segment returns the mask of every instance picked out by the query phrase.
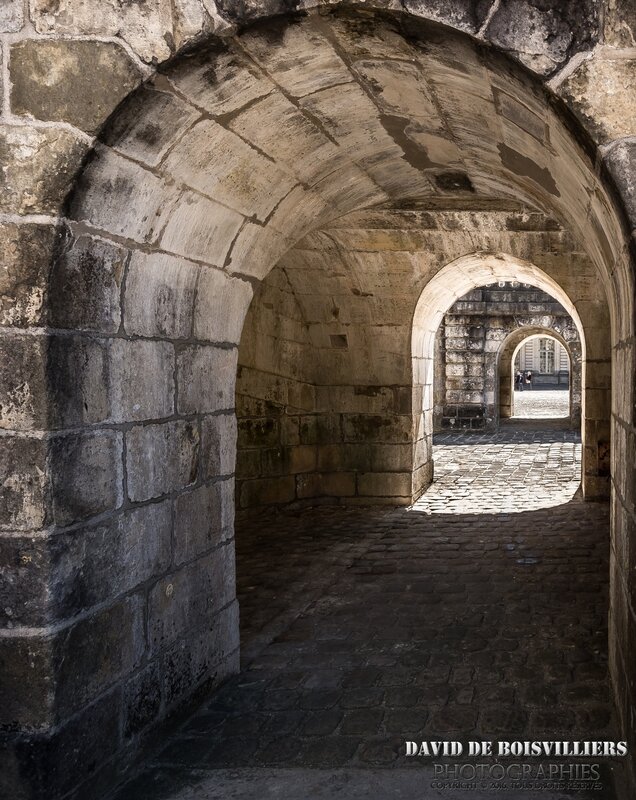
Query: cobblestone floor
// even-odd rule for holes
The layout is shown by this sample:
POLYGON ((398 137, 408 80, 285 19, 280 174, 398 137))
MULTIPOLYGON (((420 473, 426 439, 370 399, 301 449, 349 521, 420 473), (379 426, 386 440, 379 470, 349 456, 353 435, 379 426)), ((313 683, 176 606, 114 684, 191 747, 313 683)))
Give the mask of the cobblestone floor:
POLYGON ((526 418, 564 418, 569 416, 569 390, 549 390, 525 389, 521 391, 516 390, 514 394, 514 416, 526 418))
MULTIPOLYGON (((489 436, 444 435, 436 447, 436 482, 412 509, 318 508, 270 515, 242 524, 237 532, 238 583, 242 617, 243 668, 175 734, 143 773, 118 795, 118 800, 245 798, 436 798, 476 800, 496 796, 514 799, 533 796, 533 792, 438 792, 430 787, 431 761, 405 758, 406 739, 613 739, 607 673, 608 514, 605 504, 584 504, 576 493, 580 464, 580 444, 574 433, 509 430, 489 436)), ((607 783, 604 792, 576 792, 575 797, 613 798, 607 783)), ((571 797, 567 791, 540 795, 545 799, 571 797)))

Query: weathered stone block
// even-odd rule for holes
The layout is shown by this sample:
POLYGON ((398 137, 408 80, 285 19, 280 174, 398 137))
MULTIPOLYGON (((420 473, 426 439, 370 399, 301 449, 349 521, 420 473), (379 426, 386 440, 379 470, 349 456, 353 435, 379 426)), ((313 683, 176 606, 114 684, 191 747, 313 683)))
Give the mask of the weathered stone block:
POLYGON ((344 414, 343 419, 343 434, 346 441, 361 442, 393 442, 398 443, 411 441, 412 436, 412 417, 408 415, 399 416, 391 415, 361 414, 352 415, 344 414))
POLYGON ((266 418, 241 418, 238 422, 238 445, 239 449, 254 447, 264 448, 274 446, 278 443, 279 437, 279 426, 275 419, 270 417, 266 418))
POLYGON ((36 530, 44 526, 48 519, 47 443, 43 440, 35 438, 16 437, 4 434, 0 439, 0 473, 3 477, 0 487, 0 529, 11 530, 36 530))
POLYGON ((0 325, 27 326, 42 324, 44 314, 44 299, 51 256, 56 236, 55 227, 47 225, 20 225, 5 223, 0 226, 0 325))
POLYGON ((238 353, 237 348, 221 348, 210 346, 194 346, 185 348, 178 353, 178 402, 179 412, 184 414, 213 412, 233 408, 234 404, 234 391, 238 353))
POLYGON ((15 785, 23 786, 28 800, 44 800, 56 796, 63 796, 94 775, 96 765, 112 757, 120 746, 121 699, 119 689, 114 689, 68 722, 59 726, 52 735, 44 734, 16 741, 8 760, 10 767, 1 771, 0 789, 4 789, 2 783, 6 778, 7 796, 15 795, 15 785), (20 779, 13 773, 18 763, 22 766, 20 779))
POLYGON ((38 120, 66 122, 90 133, 95 133, 121 100, 129 94, 142 78, 139 71, 122 47, 112 42, 86 41, 58 41, 27 39, 13 45, 10 54, 10 75, 12 84, 11 105, 14 114, 30 116, 38 120), (92 71, 90 80, 86 79, 85 66, 90 63, 92 71))
POLYGON ((216 43, 210 47, 200 50, 180 65, 178 70, 170 75, 170 80, 187 98, 213 115, 231 112, 251 103, 256 99, 273 91, 272 83, 255 69, 253 63, 241 52, 223 43, 216 43), (214 75, 211 81, 210 63, 214 62, 214 75))
POLYGON ((159 713, 161 706, 161 682, 159 668, 159 661, 152 662, 126 683, 123 692, 124 736, 127 740, 134 736, 155 720, 159 713))
POLYGON ((204 479, 234 473, 235 466, 237 435, 237 421, 234 413, 204 417, 202 421, 202 455, 203 475, 204 479))
POLYGON ((163 0, 148 0, 142 3, 113 4, 104 0, 60 0, 53 3, 48 0, 30 0, 31 17, 37 32, 43 34, 56 34, 60 36, 119 36, 129 44, 142 60, 150 62, 164 60, 171 54, 169 43, 172 35, 172 4, 163 0))
POLYGON ((598 144, 604 144, 612 140, 633 135, 633 87, 636 82, 636 59, 624 57, 620 58, 603 58, 598 55, 585 61, 556 89, 558 93, 581 120, 598 144))
POLYGON ((355 473, 338 472, 336 473, 315 473, 299 475, 297 479, 298 495, 299 498, 325 497, 353 497, 356 493, 356 478, 355 473))
POLYGON ((125 155, 153 167, 158 165, 169 148, 200 116, 200 112, 171 93, 155 90, 152 86, 144 85, 132 94, 128 98, 102 134, 103 141, 125 155))
POLYGON ((168 209, 167 223, 161 239, 162 248, 186 257, 222 268, 224 266, 233 243, 245 219, 242 215, 194 192, 186 191, 180 198, 176 205, 168 209))
POLYGON ((199 435, 196 423, 177 421, 163 424, 154 424, 135 427, 126 434, 126 455, 128 495, 133 503, 154 498, 182 488, 197 481, 199 462, 199 435))
POLYGON ((434 20, 466 32, 474 34, 479 30, 485 20, 492 3, 488 0, 445 0, 405 0, 405 9, 415 15, 434 20))
POLYGON ((604 23, 604 42, 611 46, 621 48, 631 48, 636 47, 636 0, 610 0, 605 4, 604 23))
POLYGON ((108 394, 109 378, 109 361, 108 342, 83 336, 54 336, 49 337, 47 367, 49 402, 49 427, 54 428, 78 427, 103 421, 109 417, 110 409, 110 402, 108 394))
POLYGON ((127 273, 124 303, 124 325, 127 333, 143 336, 156 336, 174 339, 191 337, 193 308, 197 279, 200 268, 189 262, 160 253, 148 255, 137 251, 132 255, 127 273))
POLYGON ((87 222, 98 229, 140 242, 151 240, 161 224, 161 212, 165 205, 170 205, 175 199, 175 189, 168 186, 146 168, 123 157, 106 147, 97 146, 92 152, 90 161, 81 174, 71 200, 69 214, 71 219, 87 222))
POLYGON ((234 601, 218 613, 211 622, 198 634, 192 632, 188 638, 177 641, 165 654, 162 660, 163 690, 166 707, 170 708, 192 695, 195 690, 202 694, 207 693, 231 674, 238 671, 239 622, 238 603, 234 601))
POLYGON ((243 482, 240 492, 240 508, 248 508, 256 506, 282 504, 295 500, 295 476, 285 476, 285 477, 251 480, 243 482))
POLYGON ((540 75, 549 75, 561 68, 572 55, 583 50, 591 49, 599 38, 599 5, 593 0, 567 0, 540 2, 533 0, 503 0, 491 19, 485 35, 494 44, 516 55, 521 62, 540 75))
POLYGON ((46 340, 43 336, 17 336, 0 337, 0 428, 22 430, 34 428, 47 429, 47 419, 46 340))
POLYGON ((3 677, 0 687, 0 718, 3 729, 8 731, 44 729, 52 724, 55 718, 52 693, 50 689, 51 677, 51 663, 53 659, 52 645, 50 640, 44 640, 38 637, 1 637, 0 642, 0 667, 3 677))
POLYGON ((24 5, 22 0, 5 0, 0 7, 0 32, 16 32, 20 30, 24 23, 24 5))
POLYGON ((50 447, 50 458, 52 478, 52 499, 54 520, 57 525, 64 526, 117 507, 122 502, 122 442, 121 435, 112 431, 62 436, 52 439, 50 447))
POLYGON ((68 131, 51 128, 39 128, 33 125, 15 126, 4 125, 0 129, 0 161, 5 165, 0 175, 0 211, 21 214, 54 214, 59 212, 80 167, 88 145, 68 131))
POLYGON ((56 636, 53 643, 55 700, 57 713, 62 718, 80 709, 96 695, 102 692, 140 664, 145 648, 144 620, 145 602, 141 596, 132 596, 109 608, 80 621, 56 636))
POLYGON ((92 606, 117 597, 167 570, 171 559, 171 503, 151 504, 123 514, 106 524, 77 531, 34 537, 10 537, 0 541, 0 598, 2 604, 1 623, 36 627, 57 622, 84 611, 92 606))
POLYGON ((293 474, 304 473, 313 471, 316 467, 317 461, 317 447, 309 445, 301 445, 289 448, 289 471, 293 474))
POLYGON ((606 156, 606 163, 618 187, 633 230, 636 230, 636 142, 632 140, 617 143, 606 156))
POLYGON ((175 499, 175 525, 174 564, 179 565, 198 556, 232 537, 234 522, 234 482, 230 479, 204 486, 183 494, 175 499))
POLYGON ((253 292, 250 284, 245 280, 230 277, 218 270, 202 268, 198 285, 194 319, 194 335, 196 339, 218 342, 240 343, 244 320, 251 301, 253 292))
POLYGON ((50 323, 55 327, 66 329, 94 330, 112 333, 118 331, 120 324, 120 293, 127 251, 110 243, 87 236, 79 236, 68 249, 64 250, 55 261, 51 270, 48 301, 50 323))
POLYGON ((188 630, 211 623, 217 610, 231 602, 236 597, 235 582, 234 552, 231 544, 226 544, 208 555, 163 578, 150 592, 148 631, 150 646, 154 650, 167 646, 188 630))
POLYGON ((164 170, 189 186, 247 216, 255 215, 263 221, 277 204, 294 187, 294 181, 287 175, 234 134, 212 121, 205 120, 195 125, 167 156, 164 170), (210 151, 215 153, 215 159, 208 158, 210 151))
POLYGON ((358 476, 358 494, 364 496, 373 496, 410 497, 412 489, 412 477, 410 473, 367 473, 358 476))
POLYGON ((164 342, 136 340, 132 341, 117 339, 112 342, 110 367, 112 419, 117 422, 136 421, 147 419, 156 419, 172 415, 174 410, 174 349, 172 345, 164 342))

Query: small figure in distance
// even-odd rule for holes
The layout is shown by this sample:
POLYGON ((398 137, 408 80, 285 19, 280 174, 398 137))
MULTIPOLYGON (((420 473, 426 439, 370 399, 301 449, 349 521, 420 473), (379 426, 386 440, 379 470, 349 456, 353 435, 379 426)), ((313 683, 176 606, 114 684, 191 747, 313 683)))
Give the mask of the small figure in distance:
POLYGON ((526 373, 525 378, 525 383, 527 384, 529 389, 532 389, 532 381, 533 377, 532 373, 529 369, 526 373))

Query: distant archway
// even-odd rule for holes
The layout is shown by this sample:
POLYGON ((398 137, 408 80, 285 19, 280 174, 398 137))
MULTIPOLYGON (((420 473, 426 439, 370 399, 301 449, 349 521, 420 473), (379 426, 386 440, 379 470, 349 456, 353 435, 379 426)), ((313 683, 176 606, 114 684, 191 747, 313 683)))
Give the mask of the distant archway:
POLYGON ((501 345, 498 352, 499 413, 501 420, 514 417, 515 390, 514 385, 514 362, 519 349, 529 340, 537 337, 546 336, 559 342, 566 350, 570 362, 569 377, 569 412, 570 426, 576 430, 581 424, 582 389, 582 353, 581 342, 575 329, 568 329, 569 337, 565 338, 562 332, 551 328, 543 328, 538 327, 524 327, 512 332, 501 345))

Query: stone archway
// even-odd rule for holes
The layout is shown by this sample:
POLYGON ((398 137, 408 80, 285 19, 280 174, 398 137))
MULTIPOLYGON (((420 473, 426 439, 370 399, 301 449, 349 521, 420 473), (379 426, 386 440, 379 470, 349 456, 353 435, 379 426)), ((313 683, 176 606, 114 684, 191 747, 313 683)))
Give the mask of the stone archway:
MULTIPOLYGON (((135 93, 130 91, 149 70, 130 69, 117 85, 118 94, 104 114, 87 120, 57 103, 34 108, 23 99, 13 110, 52 123, 65 113, 82 134, 43 125, 27 131, 33 161, 25 172, 20 131, 7 143, 16 158, 7 226, 26 223, 12 234, 30 276, 20 275, 3 330, 3 439, 7 461, 5 535, 9 587, 3 643, 8 674, 3 723, 15 733, 6 776, 28 792, 62 796, 88 780, 113 774, 158 723, 236 669, 238 657, 233 558, 233 404, 238 342, 254 288, 302 237, 334 241, 329 222, 382 205, 415 221, 403 238, 415 242, 428 225, 443 239, 481 207, 514 202, 522 225, 545 219, 571 239, 574 253, 571 296, 585 322, 595 382, 586 379, 586 453, 608 446, 609 344, 621 375, 632 375, 633 282, 626 227, 583 133, 530 74, 472 40, 403 15, 336 12, 270 21, 186 51, 135 93), (92 143, 89 138, 120 99, 125 101, 104 127, 75 185, 74 176, 92 143), (59 230, 60 198, 73 186, 59 230), (30 184, 46 187, 34 200, 30 184), (612 329, 601 301, 605 292, 612 329), (64 775, 54 765, 67 760, 64 775), (48 786, 37 782, 48 771, 48 786)), ((632 486, 620 455, 633 450, 632 385, 615 392, 615 535, 626 538, 632 486)), ((418 489, 430 478, 425 426, 417 413, 418 489)), ((417 335, 415 404, 424 396, 426 360, 417 335)), ((626 642, 612 649, 616 685, 629 692, 621 654, 626 642)), ((481 231, 487 253, 505 252, 498 228, 481 231)), ((475 251, 471 235, 453 241, 455 260, 475 251)), ((616 561, 616 613, 625 609, 621 565, 616 561)), ((452 257, 428 261, 420 290, 452 257)), ((435 315, 452 293, 447 287, 434 296, 425 313, 435 315)), ((55 47, 75 50, 77 64, 84 42, 60 43, 55 47)), ((544 75, 564 61, 560 58, 537 66, 544 75)), ((13 56, 36 46, 29 42, 13 47, 13 56)), ((353 237, 341 248, 355 254, 353 237)), ((462 266, 470 284, 471 259, 462 266)), ((410 364, 410 347, 398 355, 410 364)))
POLYGON ((515 356, 519 349, 528 338, 543 335, 549 336, 562 344, 567 352, 570 364, 569 377, 569 412, 570 424, 573 429, 578 429, 581 424, 582 394, 581 390, 582 382, 581 366, 582 356, 581 344, 575 328, 567 332, 571 335, 566 339, 563 334, 563 330, 552 327, 530 326, 513 331, 501 345, 498 354, 498 376, 500 417, 504 419, 514 416, 514 372, 513 367, 515 356))

